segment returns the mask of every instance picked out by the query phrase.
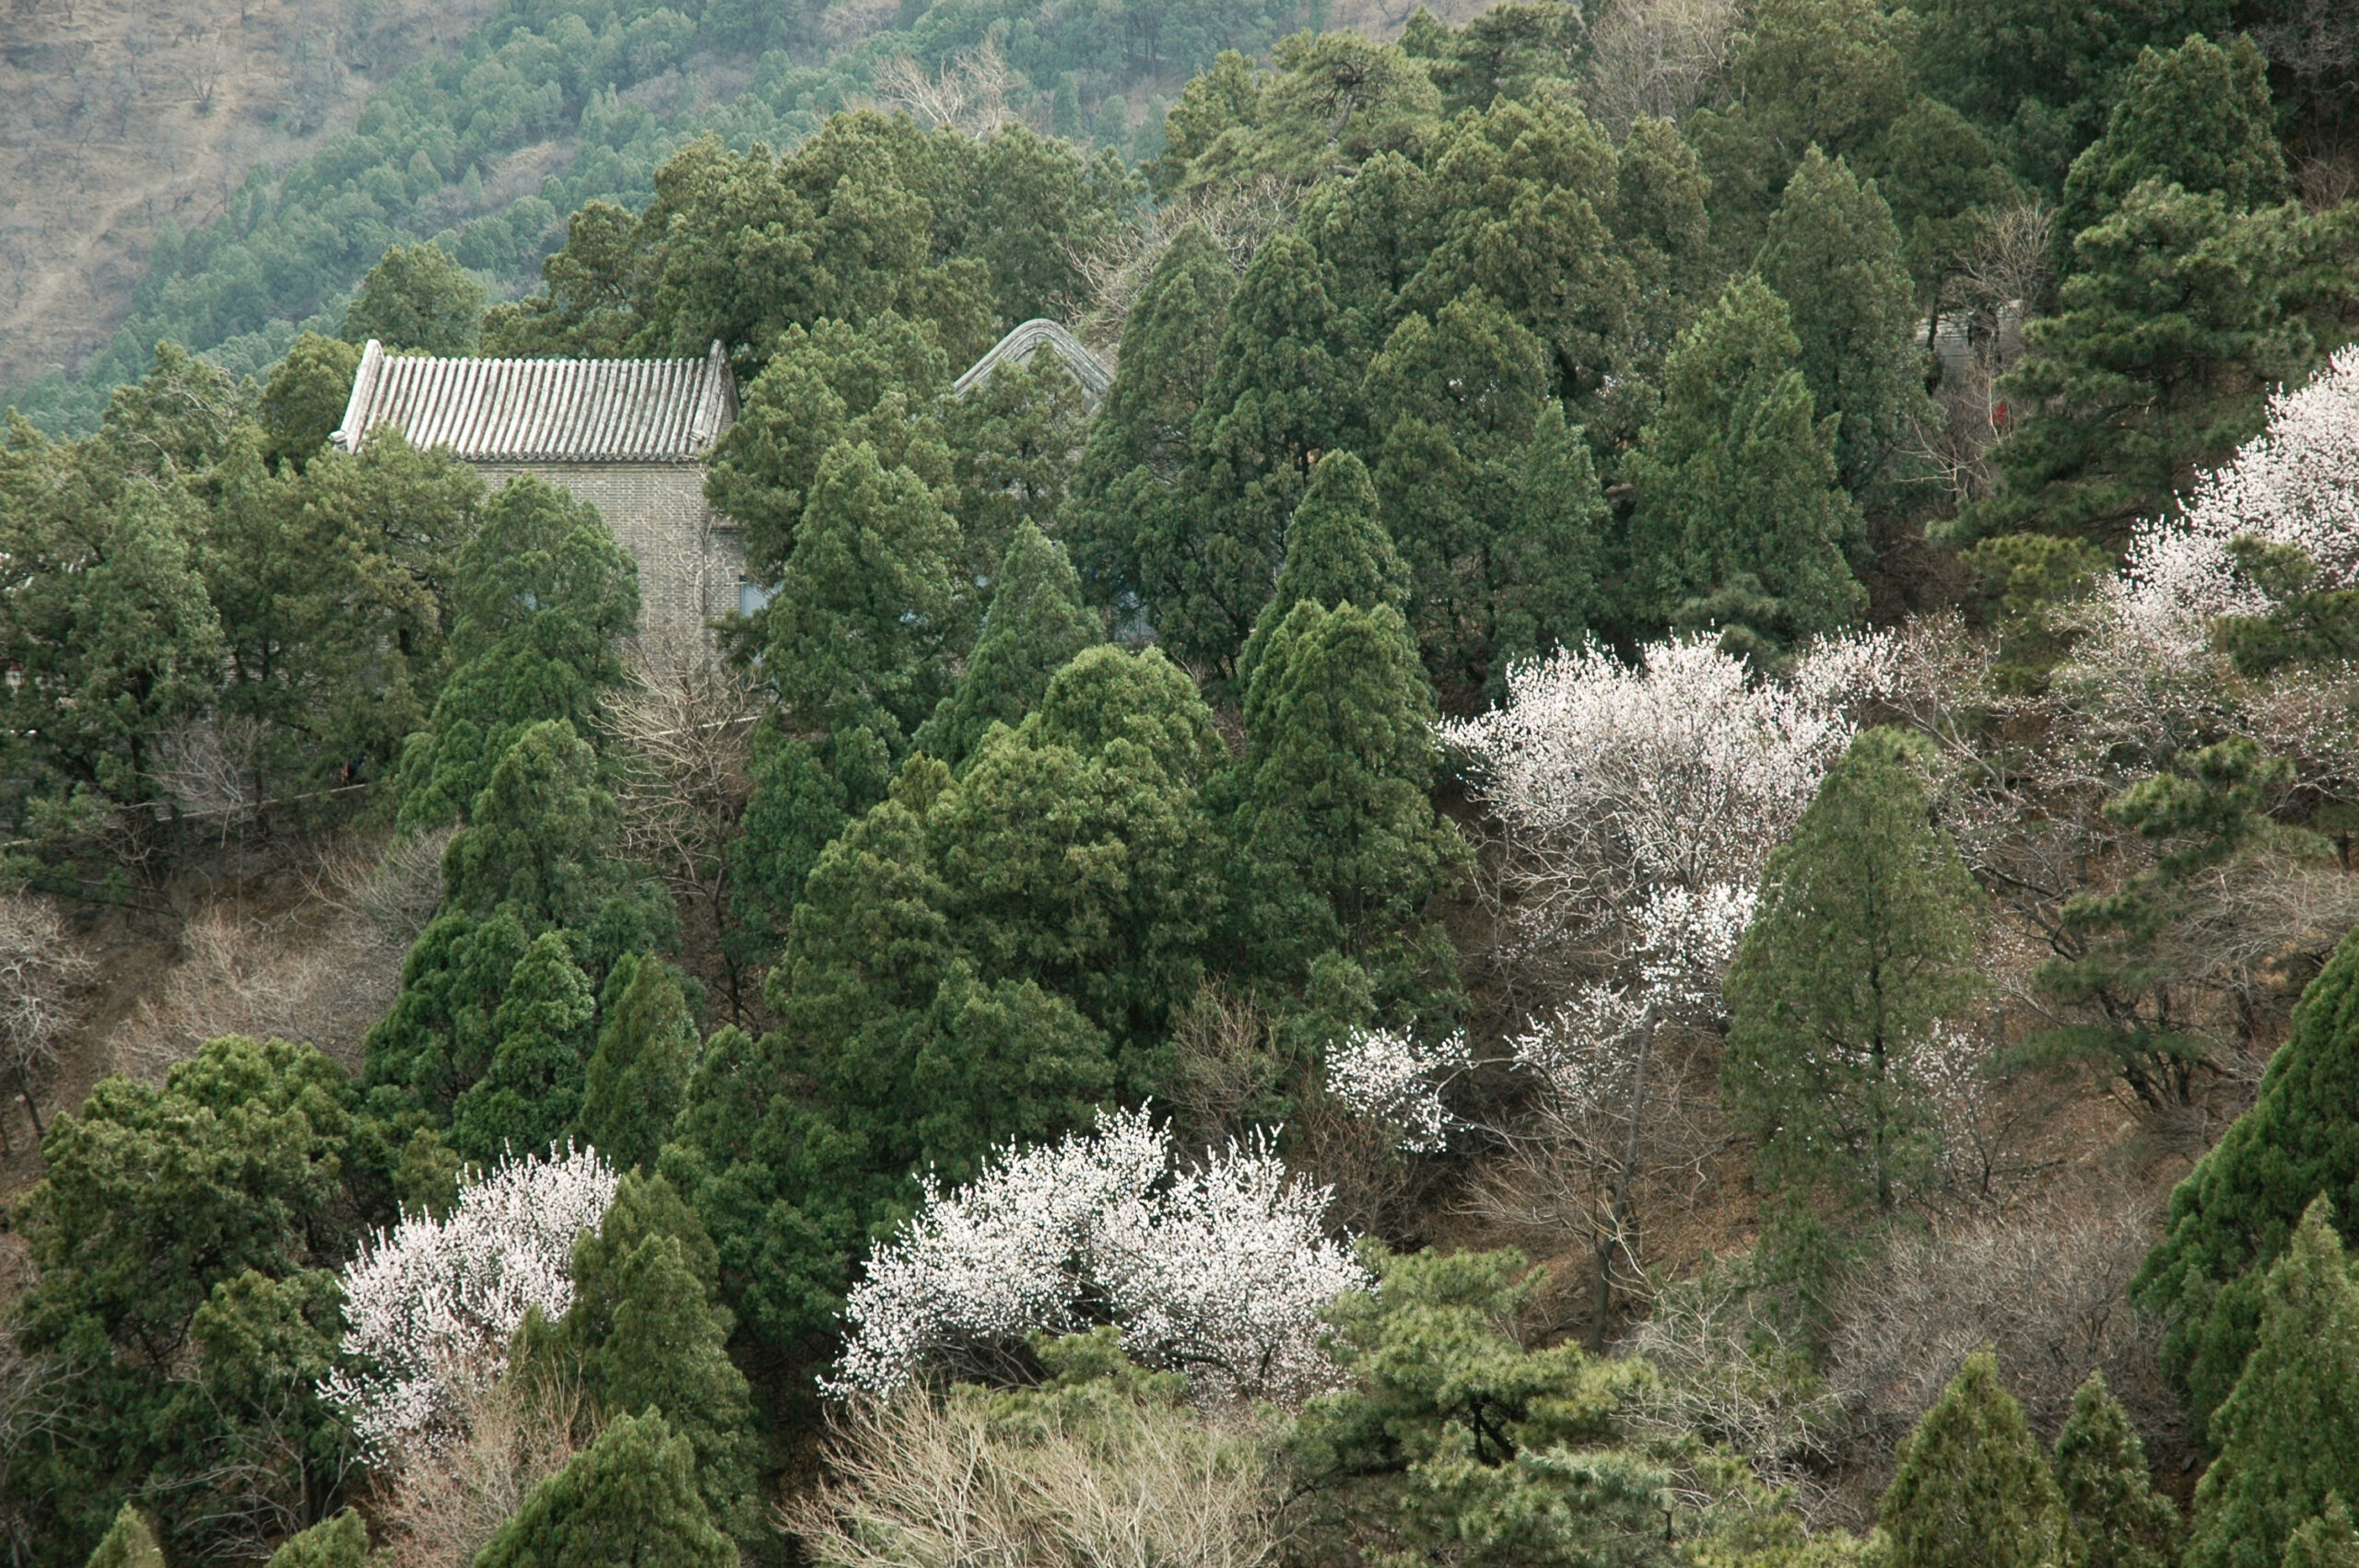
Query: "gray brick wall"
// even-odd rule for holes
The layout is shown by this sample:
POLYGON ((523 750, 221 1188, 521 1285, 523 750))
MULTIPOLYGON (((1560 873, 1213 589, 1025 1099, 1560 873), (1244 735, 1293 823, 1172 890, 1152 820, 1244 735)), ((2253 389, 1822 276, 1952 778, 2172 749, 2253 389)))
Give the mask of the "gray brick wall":
POLYGON ((744 557, 735 529, 703 498, 703 466, 689 462, 476 463, 487 482, 498 487, 520 473, 530 473, 594 505, 639 566, 642 637, 674 647, 709 636, 710 622, 737 608, 744 557))

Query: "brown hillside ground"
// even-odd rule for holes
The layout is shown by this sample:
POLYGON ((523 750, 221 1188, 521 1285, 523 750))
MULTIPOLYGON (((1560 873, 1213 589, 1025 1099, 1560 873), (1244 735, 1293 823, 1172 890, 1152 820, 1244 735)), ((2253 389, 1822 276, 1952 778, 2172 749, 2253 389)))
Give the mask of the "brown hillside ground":
POLYGON ((21 384, 54 370, 76 370, 122 324, 160 227, 168 220, 189 231, 216 217, 255 166, 285 169, 352 123, 370 94, 428 51, 464 36, 492 7, 492 0, 0 0, 0 387, 21 384))

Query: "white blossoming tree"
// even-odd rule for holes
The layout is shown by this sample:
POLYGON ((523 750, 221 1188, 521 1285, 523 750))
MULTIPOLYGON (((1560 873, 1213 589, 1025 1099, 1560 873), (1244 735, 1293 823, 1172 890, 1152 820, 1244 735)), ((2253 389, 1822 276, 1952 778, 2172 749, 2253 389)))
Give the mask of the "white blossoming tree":
POLYGON ((1324 1065, 1324 1087, 1360 1118, 1393 1129, 1395 1149, 1405 1153, 1437 1153, 1446 1147, 1453 1119, 1442 1098, 1449 1081, 1472 1065, 1472 1055, 1462 1031, 1436 1047, 1420 1046, 1405 1030, 1367 1029, 1356 1033, 1328 1050, 1324 1065))
POLYGON ((1168 1135, 1143 1110, 1103 1117, 1097 1129, 1043 1147, 1006 1150, 970 1184, 945 1191, 929 1180, 922 1207, 892 1239, 876 1246, 847 1305, 848 1340, 836 1375, 823 1386, 836 1397, 888 1396, 929 1366, 964 1375, 1000 1373, 1030 1335, 1074 1333, 1108 1317, 1120 1328, 1126 1349, 1142 1363, 1188 1372, 1201 1396, 1297 1398, 1331 1385, 1334 1370, 1318 1347, 1320 1309, 1340 1292, 1368 1283, 1346 1246, 1320 1230, 1328 1191, 1290 1176, 1265 1140, 1213 1153, 1192 1168, 1174 1172, 1168 1135))
POLYGON ((452 1435, 466 1409, 505 1373, 511 1340, 533 1307, 557 1320, 572 1305, 571 1259, 577 1237, 601 1224, 617 1187, 617 1176, 590 1149, 510 1160, 463 1188, 447 1219, 410 1214, 364 1246, 342 1274, 346 1328, 343 1348, 364 1370, 331 1374, 323 1393, 346 1414, 373 1460, 393 1459, 412 1444, 438 1445, 452 1435))
POLYGON ((1659 1059, 1667 1028, 1685 1038, 1719 1019, 1719 982, 1752 911, 1763 862, 1797 820, 1855 731, 1851 710, 1865 698, 1892 699, 1906 683, 1902 645, 1885 635, 1828 638, 1809 650, 1783 678, 1766 678, 1704 637, 1649 645, 1634 667, 1592 644, 1512 672, 1501 708, 1447 727, 1445 738, 1472 760, 1473 790, 1496 826, 1493 905, 1502 935, 1498 981, 1536 1022, 1511 1044, 1512 1063, 1537 1091, 1529 1118, 1486 1129, 1503 1147, 1484 1199, 1494 1218, 1537 1232, 1587 1235, 1595 1255, 1593 1336, 1602 1333, 1614 1280, 1640 1277, 1637 1191, 1649 1175, 1695 1167, 1707 1142, 1689 1111, 1694 1076, 1687 1061, 1659 1059))

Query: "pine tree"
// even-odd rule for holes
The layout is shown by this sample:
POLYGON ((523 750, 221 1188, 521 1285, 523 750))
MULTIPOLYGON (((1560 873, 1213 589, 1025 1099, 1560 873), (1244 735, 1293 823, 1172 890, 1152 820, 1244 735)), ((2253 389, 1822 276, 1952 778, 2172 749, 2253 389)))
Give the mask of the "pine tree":
POLYGON ((2354 1528, 2353 1517, 2339 1494, 2330 1494, 2326 1510, 2301 1527, 2287 1541, 2282 1568, 2359 1568, 2359 1528, 2354 1528))
POLYGON ((2065 1561, 2067 1517, 2057 1484, 2015 1399, 2001 1385, 1995 1357, 1987 1350, 1971 1356, 1898 1449, 1898 1470, 1880 1502, 1879 1521, 1894 1562, 1914 1568, 2057 1568, 2065 1561))
POLYGON ((2291 1537, 2338 1496, 2359 1495, 2359 1294, 2331 1219, 2331 1203, 2323 1195, 2310 1204, 2284 1253, 2264 1276, 2251 1352, 2231 1393, 2212 1415, 2208 1429, 2219 1455, 2196 1490, 2193 1534, 2183 1561, 2187 1568, 2269 1568, 2280 1562, 2291 1537))
POLYGON ((515 966, 490 1028, 495 1043, 484 1076, 457 1098, 452 1110, 452 1143, 465 1157, 490 1164, 509 1155, 544 1153, 570 1131, 580 1108, 595 1015, 594 994, 562 933, 552 930, 542 935, 515 966))
POLYGON ((739 837, 729 847, 735 928, 729 937, 740 962, 764 967, 773 962, 807 875, 822 849, 841 831, 852 807, 843 782, 809 741, 789 732, 774 713, 757 725, 749 741, 751 788, 739 837))
POLYGON ((2060 291, 2058 311, 2026 326, 2026 355, 2001 387, 2015 420, 1989 454, 2003 482, 1997 493, 1966 509, 1950 531, 1959 539, 2030 529, 2112 540, 2135 518, 2163 515, 2177 506, 2177 486, 2188 469, 2219 462, 2263 422, 2257 386, 2306 373, 2316 349, 2305 310, 2321 279, 2311 262, 2328 237, 2318 223, 2290 205, 2239 213, 2220 197, 2150 181, 2130 191, 2116 209, 2072 238, 2074 267, 2060 291))
POLYGON ((1846 624, 1866 603, 1843 553, 1860 534, 1860 513, 1837 483, 1834 451, 1839 418, 1815 419, 1786 304, 1755 275, 1737 277, 1683 338, 1670 357, 1662 405, 1627 464, 1638 500, 1632 528, 1632 599, 1625 614, 1632 626, 1719 627, 1738 649, 1777 649, 1846 624))
POLYGON ((1928 742, 1893 730, 1862 731, 1826 776, 1790 838, 1768 858, 1758 910, 1746 929, 1726 983, 1731 1020, 1722 1077, 1733 1122, 1756 1141, 1762 1177, 1790 1201, 1823 1193, 1846 1209, 1890 1215, 1904 1192, 1932 1175, 1935 1133, 1914 1080, 1915 1054, 1935 1047, 1941 1021, 1959 1016, 1978 992, 1975 946, 1982 896, 1948 836, 1932 824, 1927 773, 1933 763, 1928 742))
POLYGON ((2069 265, 2071 237, 2118 209, 2131 191, 2149 180, 2220 198, 2228 208, 2238 211, 2284 201, 2291 183, 2275 132, 2276 118, 2268 81, 2269 60, 2249 37, 2238 33, 2224 48, 2193 33, 2177 49, 2145 49, 2118 86, 2105 134, 2076 158, 2067 178, 2056 233, 2069 265))
POLYGON ((618 960, 606 978, 600 1040, 587 1066, 577 1130, 581 1141, 599 1151, 616 1169, 651 1168, 675 1116, 702 1047, 676 971, 658 957, 628 955, 618 960))
POLYGON ((2171 1568, 2180 1520, 2169 1498, 2154 1491, 2142 1443, 2126 1410, 2109 1391, 2101 1374, 2093 1372, 2075 1392, 2071 1412, 2055 1445, 2054 1464, 2061 1498, 2070 1517, 2074 1568, 2171 1568))
POLYGON ((1873 181, 1861 182, 1841 158, 1831 159, 1813 146, 1788 184, 1758 262, 1763 280, 1787 302, 1801 347, 1799 364, 1819 415, 1840 415, 1835 451, 1838 480, 1858 497, 1886 470, 1915 421, 1929 412, 1910 333, 1915 324, 1914 291, 1891 212, 1873 181))
POLYGON ((2290 1036, 2268 1063, 2257 1099, 2172 1193, 2167 1235, 2146 1259, 2131 1287, 2132 1300, 2166 1320, 2163 1365, 2183 1395, 2198 1440, 2205 1440, 2211 1415, 2228 1396, 2253 1349, 2266 1271, 2283 1256, 2311 1199, 2326 1194, 2335 1217, 2359 1214, 2359 931, 2347 936, 2295 1007, 2290 1036))
POLYGON ((715 1522, 749 1543, 761 1527, 753 1500, 760 1453, 752 1434, 749 1385, 725 1352, 733 1321, 716 1297, 718 1254, 698 1216, 661 1176, 626 1175, 596 1235, 583 1235, 573 1255, 574 1304, 553 1337, 558 1352, 574 1359, 584 1389, 605 1418, 661 1413, 672 1431, 686 1438, 695 1450, 697 1483, 715 1522))
POLYGON ((569 722, 560 718, 526 728, 499 760, 471 809, 471 825, 452 839, 443 860, 445 907, 479 915, 510 909, 536 932, 551 926, 585 927, 617 885, 618 872, 610 859, 619 823, 619 809, 598 778, 597 757, 569 722))
POLYGON ((1464 853, 1451 826, 1438 819, 1426 792, 1435 761, 1432 697, 1403 620, 1391 605, 1326 607, 1306 599, 1287 614, 1269 640, 1245 704, 1249 746, 1233 841, 1271 906, 1251 923, 1264 932, 1282 931, 1297 962, 1336 945, 1357 959, 1402 936, 1419 919, 1426 901, 1464 853))
POLYGON ((993 723, 1015 724, 1039 702, 1054 673, 1086 649, 1104 639, 1098 618, 1082 603, 1080 579, 1062 548, 1028 519, 1017 525, 1000 563, 985 625, 955 693, 942 700, 913 743, 956 767, 963 764, 993 723))
POLYGON ((768 611, 765 668, 791 714, 804 727, 827 731, 867 730, 895 758, 947 688, 951 659, 958 649, 964 608, 957 567, 963 546, 958 527, 926 484, 905 466, 886 470, 873 445, 836 445, 822 458, 778 595, 768 611))
POLYGON ((695 1449, 686 1437, 674 1435, 662 1415, 616 1418, 592 1446, 535 1489, 476 1556, 474 1568, 575 1568, 583 1563, 629 1563, 634 1568, 736 1568, 737 1548, 714 1525, 695 1483, 695 1449))
POLYGON ((1368 609, 1383 603, 1400 610, 1407 601, 1407 575, 1384 523, 1379 520, 1378 495, 1365 464, 1349 451, 1323 455, 1312 474, 1309 486, 1288 525, 1285 556, 1273 591, 1238 661, 1239 682, 1248 685, 1273 632, 1296 604, 1309 599, 1330 610, 1347 602, 1368 609))
POLYGON ((465 356, 474 350, 485 301, 485 289, 447 252, 431 243, 392 246, 363 278, 346 311, 343 335, 353 343, 377 338, 389 349, 404 349, 441 356, 465 356))
POLYGON ((90 1557, 87 1568, 164 1568, 164 1559, 147 1523, 130 1503, 125 1502, 90 1557))
POLYGON ((366 1568, 370 1555, 367 1528, 359 1514, 347 1508, 331 1517, 295 1535, 283 1543, 269 1559, 264 1568, 366 1568))

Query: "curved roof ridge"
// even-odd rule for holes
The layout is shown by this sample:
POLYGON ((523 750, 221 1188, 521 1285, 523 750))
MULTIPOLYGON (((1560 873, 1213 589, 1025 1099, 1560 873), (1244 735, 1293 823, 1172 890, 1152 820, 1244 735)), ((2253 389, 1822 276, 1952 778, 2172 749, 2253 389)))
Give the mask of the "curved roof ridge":
POLYGON ((1104 398, 1111 385, 1112 374, 1064 325, 1046 318, 1033 318, 1015 326, 953 383, 952 395, 958 398, 985 382, 1003 363, 1025 366, 1043 345, 1053 350, 1082 387, 1093 406, 1104 398))

